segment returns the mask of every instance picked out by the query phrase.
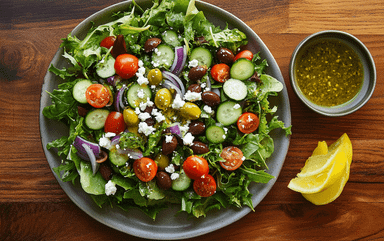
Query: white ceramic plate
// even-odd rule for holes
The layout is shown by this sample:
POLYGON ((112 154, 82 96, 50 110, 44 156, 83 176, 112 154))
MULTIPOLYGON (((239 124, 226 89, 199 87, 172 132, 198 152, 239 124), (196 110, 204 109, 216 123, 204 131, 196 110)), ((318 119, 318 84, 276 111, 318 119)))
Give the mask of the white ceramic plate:
MULTIPOLYGON (((208 233, 224 227, 242 218, 251 211, 248 207, 240 208, 230 208, 209 212, 206 218, 193 219, 187 218, 186 214, 176 214, 178 207, 172 207, 159 213, 155 222, 137 209, 126 212, 117 207, 111 208, 107 205, 103 208, 99 208, 90 197, 82 189, 79 183, 73 186, 71 182, 64 183, 56 176, 61 186, 72 201, 91 217, 106 225, 115 229, 138 237, 161 240, 170 240, 190 238, 208 233)), ((255 53, 261 51, 261 57, 267 60, 269 64, 266 72, 283 83, 284 89, 278 96, 270 99, 271 103, 279 107, 277 114, 280 120, 284 121, 287 126, 291 125, 291 115, 288 95, 281 72, 274 58, 266 46, 254 31, 239 19, 228 12, 210 4, 198 1, 196 5, 198 9, 203 11, 206 17, 216 25, 224 28, 227 22, 230 28, 237 28, 245 33, 249 40, 248 48, 255 53)), ((42 143, 46 157, 51 168, 59 166, 61 161, 55 151, 46 149, 47 143, 68 134, 68 128, 62 123, 45 118, 42 114, 42 109, 52 103, 46 91, 51 92, 60 82, 59 78, 47 71, 42 88, 40 108, 40 127, 42 143)), ((266 184, 257 184, 251 185, 250 190, 254 195, 252 199, 254 206, 257 206, 270 190, 278 177, 286 156, 289 145, 289 137, 285 137, 285 131, 279 129, 274 131, 271 135, 275 142, 275 152, 268 160, 269 173, 276 177, 266 184)), ((108 7, 92 15, 79 24, 71 33, 81 39, 85 36, 93 21, 97 25, 108 22, 112 13, 126 10, 131 1, 126 1, 108 7)), ((62 57, 63 51, 60 47, 51 63, 58 68, 66 67, 68 62, 62 57)), ((137 1, 143 9, 152 6, 151 0, 137 1)))

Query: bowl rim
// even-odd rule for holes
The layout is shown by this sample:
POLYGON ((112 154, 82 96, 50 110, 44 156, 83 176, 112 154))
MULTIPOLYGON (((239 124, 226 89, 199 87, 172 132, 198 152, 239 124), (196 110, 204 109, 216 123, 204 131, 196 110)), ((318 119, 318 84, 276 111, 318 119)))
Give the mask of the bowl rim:
POLYGON ((373 57, 364 43, 352 34, 338 30, 324 30, 312 34, 303 39, 296 47, 292 53, 289 68, 289 76, 291 85, 298 98, 308 107, 312 110, 320 114, 332 117, 344 116, 353 113, 362 107, 371 97, 374 91, 376 83, 376 69, 373 57), (358 54, 363 65, 364 71, 364 80, 362 89, 359 92, 352 100, 340 105, 332 107, 327 107, 318 105, 307 99, 303 94, 297 84, 295 78, 295 65, 299 52, 305 47, 320 39, 337 39, 353 48, 358 54))

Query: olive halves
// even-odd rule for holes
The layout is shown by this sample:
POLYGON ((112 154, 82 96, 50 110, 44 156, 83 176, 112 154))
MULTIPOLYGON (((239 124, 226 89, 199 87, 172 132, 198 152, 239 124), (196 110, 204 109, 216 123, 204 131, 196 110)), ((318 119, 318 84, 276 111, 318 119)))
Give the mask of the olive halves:
POLYGON ((161 189, 165 190, 169 189, 172 185, 172 181, 170 177, 167 172, 161 171, 156 174, 156 180, 157 184, 161 189))
POLYGON ((144 49, 146 53, 152 52, 157 46, 161 44, 161 39, 157 38, 151 38, 147 40, 146 41, 144 45, 144 49))
POLYGON ((221 100, 219 95, 212 91, 206 91, 202 93, 201 97, 203 102, 207 105, 213 107, 219 104, 221 100))
POLYGON ((223 63, 230 64, 234 62, 234 59, 235 57, 233 53, 230 49, 221 47, 218 51, 217 50, 216 56, 219 61, 223 63))
POLYGON ((188 78, 192 81, 196 81, 201 79, 206 73, 207 71, 207 67, 205 66, 200 66, 201 65, 191 68, 188 74, 188 78))

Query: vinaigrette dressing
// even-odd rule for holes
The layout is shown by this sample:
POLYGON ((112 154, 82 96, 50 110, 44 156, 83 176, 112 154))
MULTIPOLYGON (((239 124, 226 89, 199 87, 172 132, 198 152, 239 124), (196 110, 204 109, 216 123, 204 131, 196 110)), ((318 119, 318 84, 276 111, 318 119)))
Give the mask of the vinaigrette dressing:
POLYGON ((326 106, 336 106, 347 102, 355 97, 361 89, 363 82, 363 67, 357 54, 353 49, 346 44, 338 40, 332 40, 322 40, 307 48, 298 58, 296 64, 295 73, 298 85, 301 90, 306 97, 317 105, 326 106))

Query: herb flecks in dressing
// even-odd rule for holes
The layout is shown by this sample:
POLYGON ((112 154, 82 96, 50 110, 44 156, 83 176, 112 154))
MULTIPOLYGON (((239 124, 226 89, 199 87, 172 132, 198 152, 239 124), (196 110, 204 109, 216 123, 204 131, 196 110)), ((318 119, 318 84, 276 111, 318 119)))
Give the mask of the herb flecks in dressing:
POLYGON ((341 41, 328 39, 330 40, 322 40, 315 44, 310 46, 298 57, 295 70, 298 86, 307 98, 316 104, 324 106, 336 106, 347 102, 355 97, 361 88, 363 81, 363 67, 356 52, 350 47, 341 41))

